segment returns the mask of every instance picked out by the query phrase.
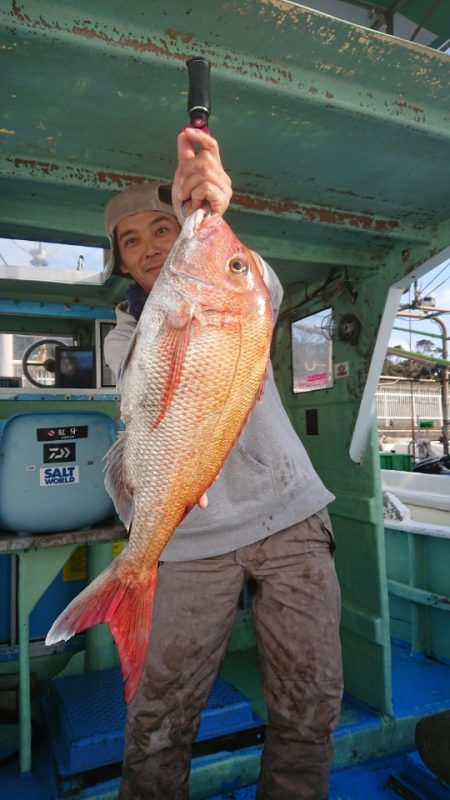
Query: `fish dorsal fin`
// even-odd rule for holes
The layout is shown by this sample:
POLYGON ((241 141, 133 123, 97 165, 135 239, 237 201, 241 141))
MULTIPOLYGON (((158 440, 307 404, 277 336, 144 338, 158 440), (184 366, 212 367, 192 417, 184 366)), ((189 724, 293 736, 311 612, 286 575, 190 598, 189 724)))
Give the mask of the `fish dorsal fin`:
POLYGON ((158 337, 157 352, 163 363, 167 363, 167 371, 165 381, 162 389, 160 401, 155 422, 153 424, 151 430, 157 428, 165 416, 180 383, 186 355, 189 343, 192 323, 195 312, 194 306, 187 301, 182 301, 177 305, 177 309, 166 315, 159 332, 158 337))
POLYGON ((125 431, 108 451, 105 456, 106 463, 105 472, 105 487, 113 501, 118 515, 127 529, 129 530, 133 514, 133 496, 125 484, 123 466, 123 456, 126 433, 125 431))

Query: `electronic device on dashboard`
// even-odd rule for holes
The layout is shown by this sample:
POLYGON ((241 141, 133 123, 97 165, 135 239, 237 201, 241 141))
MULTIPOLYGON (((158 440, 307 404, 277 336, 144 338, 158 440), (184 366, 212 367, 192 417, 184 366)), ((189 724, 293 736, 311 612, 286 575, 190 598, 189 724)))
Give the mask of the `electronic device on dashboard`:
POLYGON ((55 348, 55 383, 56 387, 65 389, 74 388, 96 388, 96 382, 95 347, 69 346, 62 345, 55 348))

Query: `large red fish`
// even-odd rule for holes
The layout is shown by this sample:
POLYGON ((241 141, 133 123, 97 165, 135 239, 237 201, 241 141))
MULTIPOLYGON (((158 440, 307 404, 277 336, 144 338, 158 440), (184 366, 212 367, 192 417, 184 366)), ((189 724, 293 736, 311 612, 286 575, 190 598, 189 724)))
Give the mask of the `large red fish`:
POLYGON ((145 305, 126 358, 122 378, 121 414, 127 429, 108 453, 106 483, 121 519, 130 531, 129 546, 58 617, 47 636, 46 644, 53 644, 95 624, 107 622, 118 647, 127 703, 133 698, 143 669, 150 633, 152 609, 160 554, 173 532, 215 479, 245 423, 262 388, 268 362, 272 327, 272 313, 269 295, 254 256, 243 246, 221 216, 199 210, 188 218, 145 305))

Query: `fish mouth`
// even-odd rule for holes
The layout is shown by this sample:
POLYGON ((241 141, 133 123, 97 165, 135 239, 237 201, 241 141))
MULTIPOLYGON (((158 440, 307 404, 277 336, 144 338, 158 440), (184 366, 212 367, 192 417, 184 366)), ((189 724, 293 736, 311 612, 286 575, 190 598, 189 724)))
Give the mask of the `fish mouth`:
POLYGON ((204 230, 207 228, 213 227, 219 223, 222 218, 218 213, 209 211, 205 211, 204 209, 199 209, 199 216, 196 221, 194 228, 196 230, 204 230))
POLYGON ((206 211, 205 209, 201 208, 196 211, 187 218, 185 222, 183 231, 189 238, 200 235, 205 231, 216 226, 222 219, 221 215, 215 212, 206 211))
POLYGON ((222 219, 221 215, 215 212, 211 213, 202 208, 189 215, 184 222, 183 228, 178 241, 178 251, 182 256, 183 266, 178 268, 174 266, 175 257, 170 260, 169 269, 169 273, 174 277, 185 280, 190 284, 203 288, 212 289, 216 287, 207 281, 198 277, 197 270, 190 262, 189 254, 191 246, 195 246, 195 240, 209 233, 210 229, 214 228, 222 219))

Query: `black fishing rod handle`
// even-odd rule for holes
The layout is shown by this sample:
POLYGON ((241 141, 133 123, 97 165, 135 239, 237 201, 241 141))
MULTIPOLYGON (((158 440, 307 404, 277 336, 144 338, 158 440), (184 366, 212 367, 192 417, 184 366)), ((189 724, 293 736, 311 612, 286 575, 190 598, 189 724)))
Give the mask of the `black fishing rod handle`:
POLYGON ((193 57, 186 62, 189 78, 188 109, 191 124, 197 128, 202 128, 207 126, 211 107, 210 84, 210 63, 207 59, 200 57, 193 57))

